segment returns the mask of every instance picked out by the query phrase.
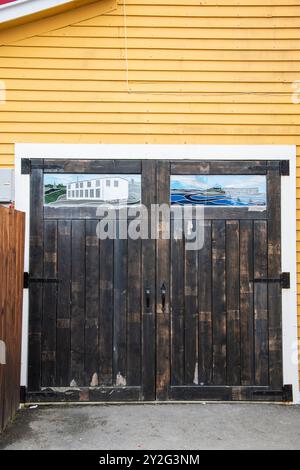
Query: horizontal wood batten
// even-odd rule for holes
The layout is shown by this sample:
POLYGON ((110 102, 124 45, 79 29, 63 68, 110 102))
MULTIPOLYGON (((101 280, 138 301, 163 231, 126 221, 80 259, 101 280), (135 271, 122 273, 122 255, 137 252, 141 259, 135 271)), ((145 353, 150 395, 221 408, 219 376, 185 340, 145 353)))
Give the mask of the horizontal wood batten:
POLYGON ((169 398, 175 400, 201 400, 234 401, 245 401, 249 400, 260 401, 284 401, 284 397, 283 390, 272 390, 268 387, 233 387, 197 386, 173 386, 169 388, 169 398))
POLYGON ((26 392, 26 402, 88 402, 86 401, 95 402, 104 402, 108 401, 112 402, 116 401, 137 401, 141 400, 141 391, 140 387, 122 387, 118 388, 110 387, 95 387, 91 388, 86 388, 74 389, 70 388, 54 389, 48 389, 37 392, 26 392))

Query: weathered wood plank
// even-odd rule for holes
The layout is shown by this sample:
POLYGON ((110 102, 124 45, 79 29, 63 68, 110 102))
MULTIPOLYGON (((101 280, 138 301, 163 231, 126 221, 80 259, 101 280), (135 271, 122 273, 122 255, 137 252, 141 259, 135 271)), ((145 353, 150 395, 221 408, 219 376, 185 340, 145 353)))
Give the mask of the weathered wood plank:
POLYGON ((80 386, 84 386, 84 354, 85 310, 85 220, 72 220, 72 291, 71 328, 71 382, 75 385, 80 386))
POLYGON ((202 386, 198 387, 194 386, 172 386, 169 391, 169 396, 171 400, 190 401, 194 400, 197 401, 201 401, 205 400, 212 401, 269 401, 284 401, 283 389, 274 389, 270 387, 243 387, 235 386, 237 387, 223 386, 202 386))
POLYGON ((222 385, 226 384, 226 373, 227 369, 226 354, 226 274, 225 231, 225 221, 214 221, 212 225, 212 288, 213 310, 213 383, 216 385, 222 385))
POLYGON ((99 357, 99 305, 100 301, 99 258, 99 240, 96 233, 97 221, 93 220, 86 220, 85 246, 86 266, 85 291, 85 345, 84 349, 85 355, 84 369, 85 375, 85 386, 94 385, 98 385, 99 357))
POLYGON ((142 273, 141 268, 141 251, 142 245, 141 240, 135 240, 128 238, 128 277, 127 324, 127 370, 126 374, 128 386, 136 386, 141 385, 141 360, 142 356, 141 352, 141 314, 142 310, 141 305, 142 298, 141 291, 142 287, 141 278, 142 273))
POLYGON ((241 328, 241 385, 255 385, 254 376, 254 309, 253 286, 252 280, 254 275, 253 268, 253 221, 240 221, 240 306, 241 328))
MULTIPOLYGON (((56 326, 57 304, 57 284, 53 283, 45 283, 44 287, 43 298, 42 336, 41 334, 42 344, 42 378, 41 383, 42 387, 52 386, 56 386, 56 326)), ((50 278, 56 278, 57 274, 57 221, 44 221, 44 275, 45 279, 50 278)))
MULTIPOLYGON (((255 385, 269 385, 268 360, 268 287, 267 283, 254 283, 254 311, 255 345, 255 385)), ((254 221, 254 279, 265 278, 267 277, 268 264, 267 249, 267 221, 254 221)))
POLYGON ((44 391, 27 393, 26 400, 28 402, 34 403, 45 402, 88 402, 120 402, 137 401, 141 400, 141 392, 140 387, 94 387, 90 388, 86 387, 81 387, 75 389, 71 388, 67 389, 63 388, 64 389, 56 388, 54 389, 48 388, 44 391))
MULTIPOLYGON (((155 240, 148 238, 142 240, 142 281, 143 285, 142 292, 142 391, 144 400, 155 400, 155 386, 156 340, 155 335, 156 313, 156 299, 155 295, 156 283, 156 245, 155 240), (147 300, 148 295, 145 290, 149 290, 149 306, 147 300)), ((153 160, 146 160, 142 162, 142 202, 149 212, 152 204, 156 203, 156 193, 154 188, 156 187, 156 162, 153 160)), ((148 231, 150 228, 150 224, 148 224, 148 231)))
POLYGON ((240 317, 240 287, 239 280, 240 264, 239 259, 240 255, 239 244, 239 221, 226 221, 226 288, 227 310, 227 385, 240 385, 241 381, 241 362, 240 317))
POLYGON ((116 174, 120 173, 137 174, 141 173, 141 164, 140 160, 107 160, 103 159, 91 160, 71 160, 73 159, 60 160, 44 159, 44 173, 61 173, 100 174, 116 174))
MULTIPOLYGON (((269 283, 268 288, 268 304, 269 314, 268 318, 269 354, 269 377, 270 385, 276 388, 283 385, 283 370, 282 347, 282 295, 280 283, 269 283)), ((279 278, 281 271, 281 177, 278 170, 269 168, 267 176, 268 198, 268 209, 269 213, 268 226, 268 277, 273 278, 279 278)))
POLYGON ((71 221, 60 220, 58 223, 58 230, 57 251, 58 255, 57 264, 57 277, 59 281, 58 287, 56 332, 57 336, 56 341, 56 386, 69 386, 71 381, 71 337, 70 333, 71 319, 71 261, 72 257, 71 246, 71 221))
POLYGON ((231 175, 259 174, 266 174, 266 161, 258 160, 260 161, 228 161, 224 160, 220 161, 194 161, 187 160, 183 161, 171 161, 171 174, 185 174, 196 175, 198 174, 231 175))
POLYGON ((204 243, 202 249, 199 250, 199 279, 198 277, 199 285, 198 289, 199 293, 198 303, 199 302, 199 384, 209 385, 213 383, 213 359, 212 328, 212 229, 210 220, 204 220, 204 243))
MULTIPOLYGON (((157 351, 156 370, 157 374, 156 381, 156 395, 158 400, 163 400, 167 399, 168 387, 170 383, 170 291, 170 243, 169 239, 164 239, 164 233, 166 229, 164 221, 158 220, 158 232, 156 261, 157 265, 156 282, 156 326, 157 330, 156 343, 157 351), (166 290, 165 301, 165 306, 163 309, 161 289, 164 284, 166 290)), ((169 203, 170 194, 169 161, 157 161, 157 202, 160 204, 169 203)))
POLYGON ((171 305, 171 385, 180 385, 184 384, 184 243, 182 233, 176 233, 176 225, 174 228, 174 220, 171 221, 171 232, 172 236, 171 241, 171 253, 170 257, 171 263, 171 297, 170 301, 171 305))
POLYGON ((119 386, 121 385, 126 386, 126 364, 127 330, 126 332, 127 324, 127 258, 128 254, 127 247, 127 241, 120 238, 119 232, 120 228, 117 221, 116 237, 114 244, 114 305, 113 328, 113 383, 119 386))
MULTIPOLYGON (((35 277, 43 278, 43 194, 44 190, 43 171, 40 169, 32 169, 30 187, 30 209, 31 213, 30 226, 30 274, 35 277)), ((40 389, 41 383, 41 337, 43 294, 43 284, 35 283, 30 286, 29 295, 29 348, 28 371, 28 387, 30 391, 36 391, 40 389)), ((34 162, 41 165, 43 161, 39 160, 34 162)))
POLYGON ((113 275, 114 270, 113 265, 113 239, 106 239, 104 240, 100 240, 100 309, 99 344, 100 348, 99 357, 99 384, 104 385, 112 385, 112 377, 113 345, 113 316, 114 314, 113 275))
MULTIPOLYGON (((198 385, 198 284, 197 280, 198 268, 198 254, 196 250, 185 250, 184 255, 185 268, 184 266, 184 295, 185 301, 184 322, 185 342, 184 346, 185 356, 185 384, 190 385, 194 383, 198 385)), ((193 231, 195 230, 195 219, 190 222, 194 224, 193 231)))

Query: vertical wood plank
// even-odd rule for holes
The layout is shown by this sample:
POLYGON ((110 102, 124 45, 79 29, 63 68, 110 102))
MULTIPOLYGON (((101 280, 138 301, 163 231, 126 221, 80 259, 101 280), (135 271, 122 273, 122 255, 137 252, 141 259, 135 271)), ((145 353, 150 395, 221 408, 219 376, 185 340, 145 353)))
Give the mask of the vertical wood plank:
MULTIPOLYGON (((6 295, 6 260, 7 252, 5 244, 5 233, 6 211, 0 207, 0 215, 1 213, 0 222, 0 259, 2 260, 0 264, 0 287, 1 291, 0 300, 0 337, 5 343, 5 324, 6 316, 5 318, 6 295)), ((5 365, 0 363, 0 432, 4 427, 4 410, 5 388, 5 365)))
MULTIPOLYGON (((156 286, 156 248, 155 241, 149 237, 142 240, 142 390, 143 400, 155 400, 155 385, 156 369, 155 365, 156 361, 155 352, 156 352, 155 339, 156 315, 156 300, 155 296, 156 286), (147 305, 145 294, 147 288, 150 292, 150 297, 149 308, 147 305)), ((156 203, 156 162, 153 160, 144 160, 142 163, 142 202, 150 214, 151 204, 156 203)), ((150 223, 148 227, 150 230, 150 223)))
POLYGON ((21 363, 22 337, 23 304, 24 271, 24 261, 25 239, 25 214, 14 210, 15 228, 15 234, 16 238, 15 243, 16 257, 16 261, 14 277, 15 280, 14 285, 14 294, 13 298, 14 302, 15 318, 15 325, 13 329, 15 342, 14 349, 15 362, 14 360, 14 396, 12 414, 12 418, 19 408, 20 400, 20 395, 21 363))
POLYGON ((56 352, 56 378, 57 386, 64 387, 69 386, 71 381, 71 333, 70 329, 71 325, 71 261, 72 254, 71 247, 71 221, 65 220, 58 220, 58 239, 57 243, 58 247, 57 272, 57 276, 59 280, 58 289, 57 314, 57 329, 56 352))
MULTIPOLYGON (((156 287, 156 303, 157 353, 157 361, 156 395, 158 400, 167 400, 168 388, 170 382, 170 310, 169 306, 170 290, 170 240, 162 237, 166 228, 163 222, 159 221, 158 227, 157 254, 156 258, 157 262, 156 287), (161 288, 164 283, 166 290, 166 301, 164 311, 162 307, 161 288)), ((157 202, 160 204, 169 204, 170 196, 170 165, 168 161, 161 160, 157 162, 157 202)))
MULTIPOLYGON (((57 289, 57 284, 51 283, 44 283, 43 301, 42 336, 42 386, 47 387, 56 386, 56 325, 57 289)), ((53 220, 46 220, 44 223, 44 278, 57 278, 57 222, 53 220)))
POLYGON ((239 222, 231 220, 226 221, 226 288, 227 310, 227 385, 240 385, 241 381, 241 343, 240 338, 241 334, 240 327, 240 294, 239 275, 240 269, 239 236, 239 222))
POLYGON ((174 233, 174 220, 172 220, 171 225, 171 262, 171 297, 170 301, 171 309, 171 381, 172 385, 184 385, 184 242, 183 238, 178 238, 178 234, 174 233))
POLYGON ((85 386, 97 385, 98 381, 99 361, 99 302, 100 285, 99 272, 99 240, 96 233, 97 221, 93 220, 86 220, 86 237, 85 241, 86 249, 86 268, 85 291, 85 311, 86 315, 85 320, 85 386))
POLYGON ((126 385, 126 344, 127 340, 126 335, 127 299, 127 240, 119 239, 119 223, 117 220, 117 235, 114 244, 114 315, 113 319, 114 323, 113 338, 113 382, 117 385, 126 385))
POLYGON ((127 385, 132 386, 137 386, 141 385, 141 286, 141 240, 136 240, 128 239, 128 294, 127 329, 127 371, 126 375, 127 379, 127 385))
MULTIPOLYGON (((273 278, 279 278, 281 271, 281 177, 278 169, 269 169, 267 175, 268 199, 268 277, 273 278)), ((269 283, 268 288, 269 330, 269 382, 271 387, 278 388, 283 387, 283 370, 282 347, 282 295, 280 283, 269 283)))
MULTIPOLYGON (((31 216, 30 221, 30 274, 34 277, 43 278, 43 205, 44 204, 43 197, 44 192, 43 173, 42 169, 33 168, 30 181, 30 212, 31 216)), ((28 387, 29 391, 36 391, 40 390, 41 384, 41 332, 43 305, 43 284, 35 283, 30 286, 29 293, 29 348, 28 371, 28 387)), ((35 162, 42 165, 42 159, 35 162)))
POLYGON ((80 386, 84 386, 84 345, 85 323, 85 220, 72 220, 72 300, 71 323, 71 382, 75 385, 80 386))
POLYGON ((113 341, 113 319, 114 311, 113 278, 114 274, 113 257, 114 259, 113 245, 114 241, 111 239, 107 239, 103 240, 100 240, 100 306, 99 345, 100 349, 99 354, 99 385, 112 385, 113 341))
POLYGON ((4 404, 4 422, 7 423, 13 414, 13 398, 15 390, 14 373, 15 362, 14 341, 14 323, 15 319, 14 304, 14 296, 15 288, 14 281, 15 263, 16 261, 15 256, 16 252, 15 248, 16 236, 15 231, 13 211, 9 209, 7 218, 6 237, 7 242, 6 249, 8 254, 6 267, 8 275, 6 279, 6 305, 5 338, 6 350, 7 350, 5 366, 6 370, 4 386, 4 393, 5 397, 4 404))
POLYGON ((199 308, 199 383, 205 385, 211 385, 213 382, 213 366, 212 321, 212 229, 210 220, 204 220, 204 243, 202 249, 199 250, 199 292, 198 296, 199 308))
POLYGON ((226 384, 226 371, 227 369, 226 354, 226 272, 225 239, 225 222, 222 220, 215 220, 212 225, 212 287, 213 309, 213 381, 215 385, 222 385, 226 384))
MULTIPOLYGON (((254 283, 254 313, 255 335, 255 384, 263 386, 269 384, 268 363, 268 287, 267 283, 258 283, 254 283)), ((266 278, 268 270, 267 245, 267 221, 254 221, 254 279, 266 278)))
MULTIPOLYGON (((185 342, 184 346, 185 354, 185 384, 189 385, 198 384, 199 380, 198 375, 198 303, 198 284, 197 280, 198 268, 198 252, 194 250, 185 250, 184 256, 185 264, 184 295, 185 303, 184 322, 185 342)), ((195 220, 193 220, 194 227, 193 230, 195 230, 195 220)))
POLYGON ((254 274, 253 269, 253 221, 243 220, 240 223, 240 305, 241 327, 241 385, 255 385, 254 376, 254 314, 253 281, 254 274))

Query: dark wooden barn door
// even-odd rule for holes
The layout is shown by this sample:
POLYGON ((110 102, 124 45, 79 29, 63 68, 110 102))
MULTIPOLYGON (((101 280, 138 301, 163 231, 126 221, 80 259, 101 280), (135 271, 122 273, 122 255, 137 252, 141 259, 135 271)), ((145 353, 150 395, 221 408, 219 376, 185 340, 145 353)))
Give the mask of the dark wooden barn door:
MULTIPOLYGON (((71 175, 74 181, 83 175, 92 175, 97 178, 103 175, 135 175, 141 177, 141 202, 147 206, 154 202, 155 172, 155 161, 93 161, 31 160, 30 280, 29 385, 28 398, 32 400, 81 400, 86 401, 155 400, 155 311, 154 296, 147 303, 144 297, 145 287, 155 293, 155 242, 150 240, 114 239, 99 240, 95 231, 100 218, 96 212, 96 208, 82 205, 46 204, 44 199, 45 177, 56 176, 55 192, 60 190, 58 176, 71 175)), ((119 232, 119 223, 116 219, 116 232, 119 232)))
MULTIPOLYGON (((29 393, 28 400, 106 401, 137 400, 284 400, 282 369, 281 247, 280 166, 279 161, 226 162, 185 161, 55 160, 34 160, 30 162, 31 184, 30 267, 29 393), (203 226, 203 245, 201 249, 187 250, 187 240, 175 234, 174 216, 170 217, 171 237, 154 239, 97 239, 96 230, 100 217, 93 206, 60 202, 45 204, 44 190, 50 175, 57 176, 55 183, 47 186, 49 202, 62 190, 58 183, 60 177, 73 175, 73 181, 84 175, 98 177, 106 175, 131 176, 134 188, 140 177, 141 201, 149 210, 152 203, 167 204, 180 200, 185 207, 204 197, 201 191, 189 193, 191 179, 204 181, 207 187, 203 226), (216 178, 229 178, 226 184, 230 199, 225 200, 216 178), (263 190, 254 187, 259 176, 263 190), (266 199, 265 205, 260 199, 264 190, 266 199), (236 178, 244 178, 248 189, 236 178)), ((120 219, 115 220, 116 233, 120 232, 120 219)), ((159 236, 164 231, 164 223, 159 223, 159 236)))
MULTIPOLYGON (((187 175, 207 177, 214 175, 233 177, 240 175, 246 180, 260 174, 266 180, 266 206, 232 206, 206 205, 204 211, 204 239, 203 248, 197 251, 186 251, 186 240, 174 235, 174 226, 171 222, 171 239, 157 241, 157 398, 163 400, 282 400, 283 394, 282 359, 281 259, 280 188, 280 162, 255 161, 249 162, 178 162, 160 161, 158 165, 158 203, 168 203, 170 198, 170 179, 178 178, 185 182, 187 175), (165 307, 163 310, 161 286, 165 288, 165 307)), ((248 189, 254 193, 253 197, 258 197, 254 189, 248 189)), ((241 188, 240 192, 243 196, 247 192, 241 188)), ((220 189, 215 188, 216 198, 220 189)))

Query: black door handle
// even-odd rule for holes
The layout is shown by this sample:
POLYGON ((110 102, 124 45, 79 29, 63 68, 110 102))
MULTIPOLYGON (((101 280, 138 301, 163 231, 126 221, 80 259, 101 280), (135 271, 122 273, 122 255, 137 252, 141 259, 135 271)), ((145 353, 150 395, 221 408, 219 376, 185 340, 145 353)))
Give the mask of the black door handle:
POLYGON ((161 287, 161 299, 162 309, 163 313, 165 311, 166 299, 166 287, 164 282, 161 287))
POLYGON ((149 309, 150 307, 150 298, 151 292, 150 288, 145 288, 145 292, 146 308, 149 309))

